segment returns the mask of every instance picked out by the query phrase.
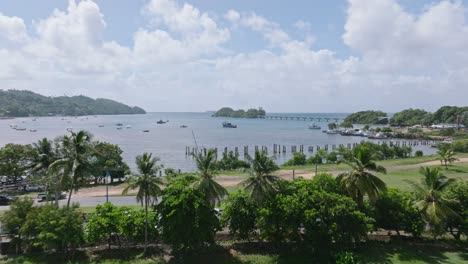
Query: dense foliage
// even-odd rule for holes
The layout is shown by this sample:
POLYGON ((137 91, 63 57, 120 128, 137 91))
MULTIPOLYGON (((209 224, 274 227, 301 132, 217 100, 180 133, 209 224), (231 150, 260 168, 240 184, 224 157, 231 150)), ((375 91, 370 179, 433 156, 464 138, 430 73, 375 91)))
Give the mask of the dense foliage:
POLYGON ((457 119, 457 116, 460 116, 460 122, 466 126, 468 126, 468 107, 444 106, 433 113, 430 113, 420 109, 408 109, 395 113, 390 120, 390 124, 396 126, 430 125, 433 124, 446 123, 456 123, 457 119))
POLYGON ((242 191, 238 191, 238 192, 230 195, 226 200, 226 204, 221 220, 222 225, 229 227, 229 233, 234 236, 240 239, 249 239, 256 234, 256 228, 257 213, 258 207, 256 203, 251 199, 247 193, 242 191))
POLYGON ((223 152, 222 157, 222 158, 217 161, 216 165, 218 170, 230 170, 245 169, 250 167, 248 163, 247 162, 240 159, 238 153, 234 153, 233 151, 228 151, 230 152, 223 152))
POLYGON ((131 114, 145 114, 144 110, 138 107, 131 107, 115 101, 107 99, 93 99, 82 95, 69 97, 65 96, 55 97, 47 97, 30 91, 8 90, 6 91, 0 90, 0 116, 18 117, 33 116, 63 115, 76 116, 84 115, 131 114))
POLYGON ((181 178, 173 181, 163 191, 161 202, 157 206, 158 217, 159 219, 158 224, 161 235, 164 241, 172 246, 174 251, 179 252, 190 252, 203 247, 214 243, 214 237, 215 233, 220 227, 219 221, 216 215, 216 212, 212 206, 206 199, 205 194, 199 190, 191 187, 194 181, 182 176, 181 178))
POLYGON ((381 111, 375 111, 370 110, 366 111, 362 111, 354 113, 349 115, 344 119, 343 123, 348 124, 387 124, 388 122, 387 114, 381 111))
POLYGON ((243 118, 257 118, 265 116, 266 112, 261 107, 258 109, 249 109, 246 111, 241 109, 237 110, 233 110, 233 109, 228 107, 224 107, 214 113, 213 116, 216 117, 222 117, 243 118))
POLYGON ((431 122, 431 114, 428 112, 424 110, 420 109, 408 109, 401 111, 394 114, 390 119, 390 125, 395 126, 411 126, 416 125, 427 124, 431 122))

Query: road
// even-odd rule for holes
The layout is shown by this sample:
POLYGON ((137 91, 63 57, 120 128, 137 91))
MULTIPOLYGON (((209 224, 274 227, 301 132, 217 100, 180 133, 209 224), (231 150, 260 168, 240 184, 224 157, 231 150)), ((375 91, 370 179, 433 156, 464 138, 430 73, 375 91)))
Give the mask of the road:
MULTIPOLYGON (((81 207, 93 207, 99 204, 102 204, 106 202, 106 197, 73 197, 73 195, 71 201, 79 203, 81 207)), ((136 202, 136 197, 134 196, 110 196, 109 198, 109 202, 111 202, 115 205, 124 206, 134 205, 138 205, 140 204, 136 202)), ((66 205, 67 201, 67 199, 63 199, 59 201, 59 205, 62 206, 62 205, 66 205)), ((0 206, 0 211, 5 211, 10 209, 9 206, 0 206)), ((42 202, 39 202, 35 201, 35 203, 39 205, 44 204, 46 203, 42 202)))

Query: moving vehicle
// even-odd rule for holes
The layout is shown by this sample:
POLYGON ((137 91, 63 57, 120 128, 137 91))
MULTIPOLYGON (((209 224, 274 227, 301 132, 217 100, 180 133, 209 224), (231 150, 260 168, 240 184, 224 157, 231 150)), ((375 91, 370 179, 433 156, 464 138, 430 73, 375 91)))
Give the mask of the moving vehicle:
MULTIPOLYGON (((43 202, 48 200, 50 201, 55 200, 55 193, 41 193, 37 195, 37 199, 39 202, 43 202)), ((58 199, 65 199, 66 197, 66 193, 62 192, 59 196, 58 199)))
POLYGON ((0 205, 8 205, 15 200, 14 198, 7 196, 1 195, 0 198, 0 205))

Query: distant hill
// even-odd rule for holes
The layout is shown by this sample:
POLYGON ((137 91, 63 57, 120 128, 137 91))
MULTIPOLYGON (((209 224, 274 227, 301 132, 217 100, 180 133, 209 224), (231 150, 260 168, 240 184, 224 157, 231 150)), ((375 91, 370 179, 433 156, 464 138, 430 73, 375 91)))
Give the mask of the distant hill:
POLYGON ((363 111, 357 112, 347 116, 344 121, 343 123, 356 124, 386 124, 388 123, 388 119, 387 114, 381 111, 374 111, 370 110, 368 111, 363 111))
POLYGON ((231 108, 227 107, 223 107, 212 115, 214 117, 222 117, 243 118, 257 118, 265 116, 265 112, 261 107, 257 110, 258 109, 249 109, 246 111, 241 109, 239 110, 234 110, 231 108))
POLYGON ((0 116, 7 117, 43 116, 54 115, 66 115, 70 116, 91 115, 106 115, 129 114, 145 114, 146 112, 142 108, 129 106, 109 99, 94 99, 84 96, 70 96, 48 97, 30 91, 14 90, 0 90, 0 116))

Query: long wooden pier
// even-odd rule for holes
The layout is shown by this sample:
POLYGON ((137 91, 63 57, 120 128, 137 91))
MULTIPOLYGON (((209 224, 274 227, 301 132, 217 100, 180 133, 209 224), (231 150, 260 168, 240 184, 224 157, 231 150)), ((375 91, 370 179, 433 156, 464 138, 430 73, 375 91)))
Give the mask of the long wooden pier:
POLYGON ((274 115, 265 115, 267 116, 259 117, 263 119, 280 120, 288 120, 307 121, 316 121, 321 122, 322 120, 328 122, 333 121, 336 123, 341 120, 344 120, 344 117, 324 117, 304 116, 292 116, 274 115))
MULTIPOLYGON (((253 154, 257 150, 263 150, 268 152, 268 154, 277 155, 292 153, 298 152, 303 153, 307 151, 309 153, 313 153, 323 149, 326 151, 333 151, 340 147, 343 148, 351 149, 360 143, 348 143, 346 144, 338 144, 312 145, 295 145, 273 144, 269 146, 254 145, 254 146, 245 145, 241 147, 236 147, 232 148, 224 147, 219 148, 217 147, 201 147, 197 148, 192 146, 186 146, 185 151, 186 156, 190 156, 204 149, 215 149, 217 154, 217 155, 225 153, 232 151, 236 154, 245 156, 249 154, 251 150, 253 154)), ((387 144, 390 146, 396 146, 400 147, 405 146, 429 146, 435 143, 437 141, 425 140, 388 140, 384 141, 370 141, 379 144, 387 144)))

